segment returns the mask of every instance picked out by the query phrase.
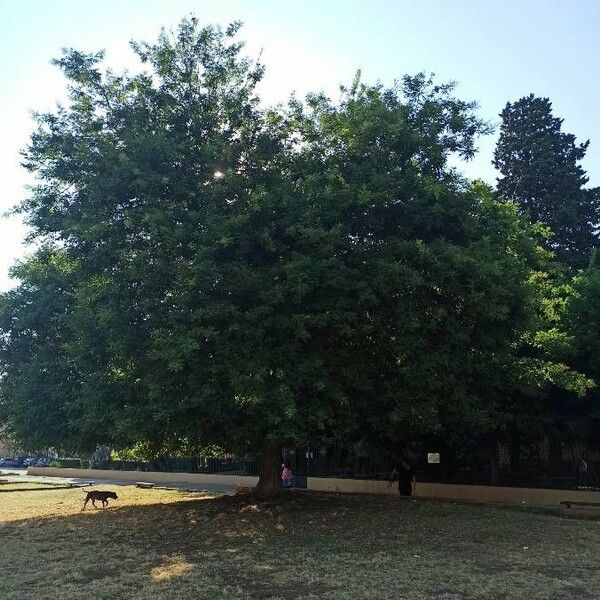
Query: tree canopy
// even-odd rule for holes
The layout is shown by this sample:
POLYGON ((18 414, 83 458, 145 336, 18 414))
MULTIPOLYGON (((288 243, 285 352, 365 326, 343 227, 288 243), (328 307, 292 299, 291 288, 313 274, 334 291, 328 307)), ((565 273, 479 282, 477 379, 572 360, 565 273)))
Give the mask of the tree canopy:
POLYGON ((512 390, 538 397, 552 385, 582 394, 590 380, 567 367, 555 350, 564 341, 548 316, 548 288, 542 269, 549 256, 537 243, 537 232, 519 217, 517 206, 497 200, 489 186, 464 180, 447 162, 451 155, 471 158, 476 136, 490 129, 476 116, 474 104, 456 98, 453 85, 440 85, 426 75, 406 76, 391 88, 354 81, 335 103, 321 93, 275 108, 264 108, 257 93, 263 65, 244 57, 236 23, 223 30, 185 19, 173 37, 164 32, 156 42, 131 45, 147 69, 138 75, 100 70, 103 55, 67 50, 56 63, 69 82, 69 104, 38 118, 39 126, 24 154, 25 165, 38 179, 31 195, 20 207, 41 249, 13 271, 21 285, 1 297, 0 419, 29 444, 86 448, 104 442, 121 448, 139 442, 161 445, 218 444, 225 449, 262 451, 261 491, 274 490, 280 445, 333 436, 415 437, 445 428, 492 427, 512 390))

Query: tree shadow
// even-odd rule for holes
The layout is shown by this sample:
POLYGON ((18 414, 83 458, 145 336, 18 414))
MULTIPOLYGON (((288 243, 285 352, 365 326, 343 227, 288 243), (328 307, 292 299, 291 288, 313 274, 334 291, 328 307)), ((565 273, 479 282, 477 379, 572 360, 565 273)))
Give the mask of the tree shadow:
POLYGON ((0 562, 3 574, 0 580, 0 598, 6 600, 31 598, 68 600, 90 594, 97 598, 209 598, 213 600, 224 598, 320 598, 329 587, 325 581, 304 582, 287 576, 286 541, 278 538, 285 527, 283 516, 296 501, 289 496, 268 502, 258 502, 250 496, 242 497, 220 496, 156 504, 120 506, 114 504, 108 508, 48 517, 29 518, 0 523, 0 562))
POLYGON ((543 514, 481 506, 431 502, 405 502, 393 497, 358 497, 298 493, 263 502, 249 496, 204 497, 152 504, 125 504, 137 500, 152 502, 152 496, 123 491, 123 498, 108 508, 81 512, 78 496, 58 508, 65 513, 0 523, 0 600, 68 600, 89 597, 104 600, 232 600, 331 600, 399 598, 534 597, 537 589, 547 591, 546 598, 588 598, 587 592, 600 586, 595 557, 600 547, 600 524, 570 521, 543 514))

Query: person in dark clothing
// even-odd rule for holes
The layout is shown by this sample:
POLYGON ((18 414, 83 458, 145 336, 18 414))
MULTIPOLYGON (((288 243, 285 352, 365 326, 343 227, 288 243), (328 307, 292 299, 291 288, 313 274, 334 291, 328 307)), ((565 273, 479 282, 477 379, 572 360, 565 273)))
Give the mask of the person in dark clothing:
POLYGON ((577 463, 577 487, 589 487, 589 480, 588 475, 589 469, 588 464, 584 457, 580 457, 577 463))
POLYGON ((400 495, 407 497, 412 496, 412 484, 415 479, 415 473, 413 469, 406 460, 400 459, 397 466, 392 474, 392 481, 397 478, 398 482, 398 488, 400 495))

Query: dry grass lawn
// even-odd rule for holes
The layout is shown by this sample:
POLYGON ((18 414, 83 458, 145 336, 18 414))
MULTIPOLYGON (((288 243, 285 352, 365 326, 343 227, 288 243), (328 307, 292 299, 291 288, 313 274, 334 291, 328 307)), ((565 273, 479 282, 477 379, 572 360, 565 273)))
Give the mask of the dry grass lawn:
POLYGON ((120 496, 109 509, 81 511, 83 496, 82 490, 17 491, 0 494, 0 600, 66 600, 86 598, 118 600, 193 600, 258 599, 262 600, 513 599, 600 599, 600 523, 564 519, 545 513, 382 497, 288 494, 278 501, 258 503, 250 497, 214 497, 171 491, 112 486, 120 496))

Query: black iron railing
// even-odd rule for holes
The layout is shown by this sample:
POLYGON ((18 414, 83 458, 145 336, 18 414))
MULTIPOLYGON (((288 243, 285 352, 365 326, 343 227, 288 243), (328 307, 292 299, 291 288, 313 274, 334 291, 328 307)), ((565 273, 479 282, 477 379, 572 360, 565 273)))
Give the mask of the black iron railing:
MULTIPOLYGON (((523 452, 519 465, 506 448, 500 447, 494 462, 485 452, 473 452, 439 451, 439 458, 429 451, 436 448, 414 449, 406 456, 420 481, 442 483, 573 489, 577 487, 600 488, 600 457, 584 455, 581 450, 571 448, 564 451, 561 460, 549 460, 539 453, 523 452)), ((361 451, 358 447, 350 445, 308 445, 283 450, 282 459, 293 471, 300 486, 309 477, 327 477, 360 479, 389 480, 397 463, 397 456, 391 453, 361 451)), ((197 473, 258 476, 260 469, 258 457, 252 454, 237 456, 228 454, 218 457, 178 457, 162 456, 150 461, 96 461, 91 467, 102 469, 197 473)))

